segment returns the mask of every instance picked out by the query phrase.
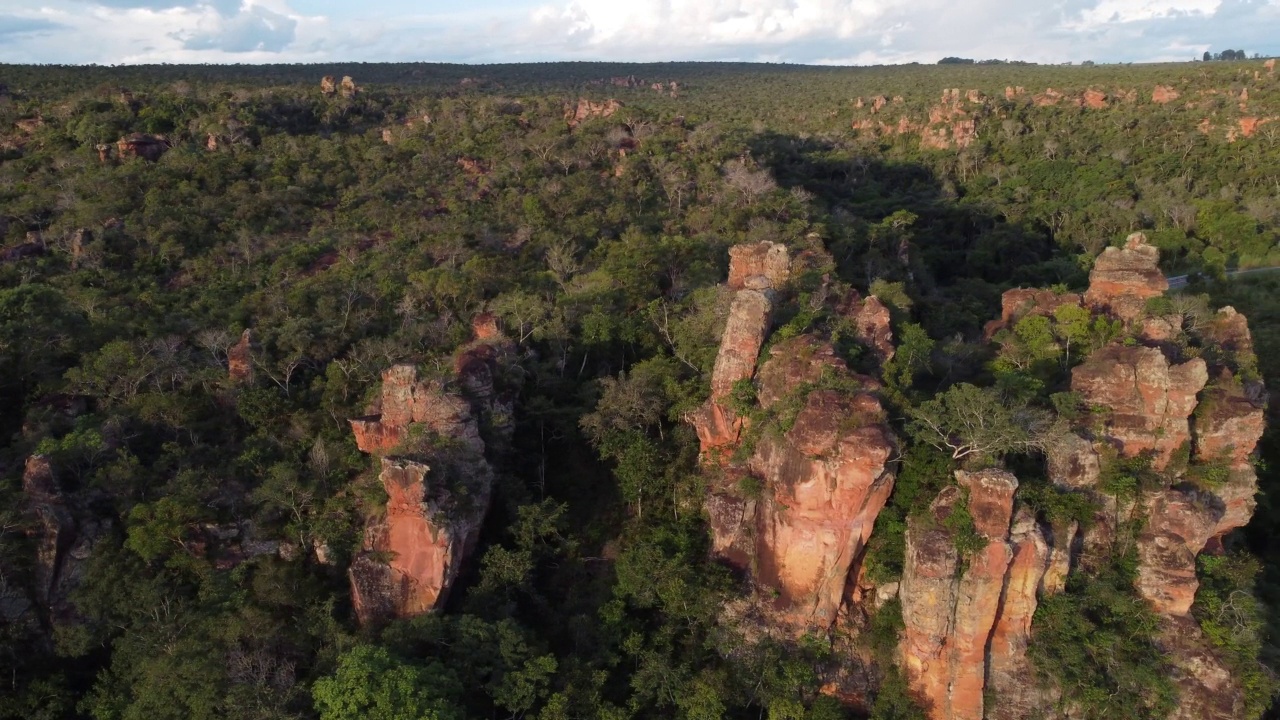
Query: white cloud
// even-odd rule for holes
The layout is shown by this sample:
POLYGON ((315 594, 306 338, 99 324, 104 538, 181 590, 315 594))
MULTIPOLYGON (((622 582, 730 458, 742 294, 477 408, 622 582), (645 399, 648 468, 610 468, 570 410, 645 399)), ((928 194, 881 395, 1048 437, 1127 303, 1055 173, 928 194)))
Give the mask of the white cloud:
POLYGON ((244 6, 237 14, 227 17, 220 14, 202 17, 194 31, 177 31, 172 37, 181 41, 184 48, 190 50, 218 50, 229 53, 241 53, 257 51, 281 52, 295 40, 298 20, 289 16, 261 6, 244 6))
POLYGON ((1280 38, 1268 31, 1280 26, 1280 0, 1057 0, 1051 4, 1015 0, 695 0, 511 0, 504 10, 489 1, 463 5, 438 1, 369 0, 363 4, 329 0, 0 0, 0 62, 178 62, 421 61, 486 62, 545 60, 752 60, 827 63, 933 62, 944 56, 1021 59, 1039 62, 1185 59, 1209 49, 1241 48, 1266 54, 1280 53, 1280 38))

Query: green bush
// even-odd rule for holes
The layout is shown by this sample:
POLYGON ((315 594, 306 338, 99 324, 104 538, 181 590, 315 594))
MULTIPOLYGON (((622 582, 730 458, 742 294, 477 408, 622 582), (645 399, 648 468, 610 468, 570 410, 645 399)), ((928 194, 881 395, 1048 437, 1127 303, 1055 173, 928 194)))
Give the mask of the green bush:
POLYGON ((1172 682, 1169 662, 1154 643, 1159 619, 1133 588, 1135 560, 1125 556, 1094 575, 1076 570, 1069 578, 1065 592, 1042 598, 1034 616, 1029 654, 1041 678, 1062 690, 1062 706, 1073 708, 1087 720, 1105 720, 1116 717, 1117 708, 1124 708, 1125 716, 1134 720, 1154 720, 1166 718, 1176 703, 1176 690, 1172 682))

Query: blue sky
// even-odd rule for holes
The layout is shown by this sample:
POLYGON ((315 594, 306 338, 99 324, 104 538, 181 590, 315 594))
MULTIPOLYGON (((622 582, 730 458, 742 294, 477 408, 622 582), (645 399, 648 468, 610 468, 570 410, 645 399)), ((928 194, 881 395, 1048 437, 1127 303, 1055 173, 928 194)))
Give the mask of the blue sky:
POLYGON ((429 61, 443 62, 731 60, 839 64, 933 62, 946 55, 1053 62, 1186 60, 1207 50, 1240 49, 1265 55, 1280 54, 1280 0, 835 0, 364 0, 356 3, 333 0, 0 0, 0 63, 52 63, 429 61))

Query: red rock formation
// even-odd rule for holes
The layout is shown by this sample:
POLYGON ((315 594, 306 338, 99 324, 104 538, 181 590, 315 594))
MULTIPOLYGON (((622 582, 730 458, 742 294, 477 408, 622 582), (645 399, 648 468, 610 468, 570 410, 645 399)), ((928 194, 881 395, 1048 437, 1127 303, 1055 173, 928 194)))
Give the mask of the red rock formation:
POLYGON ((1159 251, 1148 243, 1143 233, 1134 233, 1128 237, 1124 248, 1109 247, 1096 259, 1090 275, 1090 286, 1084 297, 1086 304, 1098 311, 1110 314, 1126 322, 1130 322, 1142 316, 1148 299, 1162 295, 1168 288, 1168 282, 1158 267, 1159 251))
POLYGON ((1252 357, 1254 352, 1252 339, 1246 318, 1229 305, 1220 309, 1205 333, 1215 346, 1234 354, 1239 357, 1252 357))
POLYGON ((790 263, 787 247, 778 243, 762 242, 748 245, 737 245, 730 249, 730 266, 727 284, 730 289, 736 291, 748 288, 760 290, 780 287, 789 279, 790 263))
POLYGON ((480 341, 497 340, 501 339, 501 332, 498 323, 498 317, 491 313, 485 312, 476 315, 472 321, 473 333, 476 340, 480 341))
POLYGON ((1055 106, 1060 103, 1065 96, 1064 94, 1050 87, 1042 93, 1033 96, 1033 104, 1038 107, 1055 106))
POLYGON ((1136 236, 1123 249, 1111 248, 1097 262, 1085 298, 1013 290, 1005 295, 999 328, 1031 313, 1049 314, 1066 303, 1081 304, 1127 322, 1140 343, 1114 344, 1095 352, 1072 372, 1072 388, 1096 413, 1086 432, 1063 436, 1048 452, 1048 478, 1062 489, 1091 495, 1103 508, 1084 532, 1074 523, 1042 527, 1024 510, 1008 529, 1016 481, 997 470, 957 477, 961 486, 944 489, 931 507, 932 519, 913 520, 908 528, 906 566, 899 591, 906 626, 900 645, 902 665, 915 691, 929 703, 928 715, 936 720, 961 718, 1011 720, 1033 716, 1053 704, 1057 691, 1040 689, 1025 656, 1032 617, 1041 596, 1062 591, 1070 568, 1079 561, 1086 567, 1114 549, 1122 523, 1134 519, 1141 528, 1135 544, 1138 561, 1135 589, 1165 619, 1160 644, 1174 661, 1181 700, 1173 718, 1238 718, 1241 693, 1188 616, 1197 589, 1196 556, 1217 538, 1249 522, 1258 485, 1250 458, 1263 430, 1265 395, 1260 384, 1239 383, 1230 369, 1251 363, 1252 343, 1245 320, 1228 307, 1199 333, 1217 380, 1206 388, 1210 367, 1202 357, 1180 362, 1173 340, 1182 332, 1179 320, 1145 317, 1146 300, 1163 292, 1167 284, 1158 269, 1156 251, 1136 236), (1151 453, 1161 488, 1141 490, 1136 501, 1107 496, 1099 482, 1112 451, 1125 458, 1151 453), (964 570, 944 521, 964 495, 966 487, 975 529, 989 541, 964 570))
POLYGON ((888 99, 882 95, 873 96, 871 103, 872 105, 871 109, 872 113, 877 113, 887 105, 888 99))
POLYGON ((729 287, 737 289, 712 378, 712 397, 705 407, 686 418, 697 428, 706 461, 725 467, 705 501, 715 554, 752 573, 756 582, 775 592, 771 622, 798 632, 810 628, 828 629, 835 620, 854 566, 861 556, 875 519, 892 489, 893 477, 886 467, 896 448, 874 393, 879 384, 861 377, 865 390, 856 393, 814 387, 828 374, 854 379, 829 343, 805 334, 775 344, 768 359, 756 373, 757 357, 768 327, 774 289, 785 282, 791 270, 785 247, 764 242, 732 249, 729 287), (782 407, 791 419, 788 428, 761 431, 748 457, 735 461, 729 456, 739 445, 742 423, 724 401, 739 380, 755 377, 759 402, 766 414, 782 407), (759 493, 742 489, 748 485, 759 487, 759 493))
POLYGON ((1000 320, 989 322, 984 329, 984 336, 988 339, 992 338, 999 330, 1012 327, 1025 316, 1052 316, 1060 307, 1068 305, 1080 306, 1083 298, 1077 293, 1057 293, 1051 290, 1041 289, 1025 289, 1019 288, 1006 291, 1002 296, 1002 311, 1000 320))
POLYGON ((156 161, 168 150, 168 144, 162 136, 139 133, 134 133, 117 141, 117 155, 122 160, 135 157, 139 157, 149 161, 156 161))
POLYGON ((1248 388, 1227 371, 1204 392, 1195 422, 1195 454, 1200 460, 1223 462, 1232 469, 1241 470, 1251 468, 1251 455, 1265 428, 1265 397, 1260 389, 1248 388))
POLYGON ((331 75, 326 75, 321 79, 320 86, 322 94, 328 97, 334 96, 337 92, 337 86, 336 79, 331 75))
MULTIPOLYGON (((986 470, 976 473, 956 472, 959 485, 945 488, 931 506, 932 522, 914 521, 908 527, 906 564, 900 589, 905 625, 900 648, 904 668, 914 689, 925 699, 930 717, 940 720, 981 720, 984 716, 984 689, 986 685, 987 645, 997 624, 1013 551, 1008 541, 1014 494, 1019 483, 1011 474, 998 470, 986 470), (969 559, 968 566, 962 573, 954 539, 943 523, 965 496, 962 488, 968 491, 968 505, 977 531, 986 539, 986 545, 969 559)), ((1004 648, 997 663, 1002 673, 1011 670, 1017 659, 1003 651, 1018 644, 1019 615, 1028 609, 1014 602, 1003 631, 1004 648)), ((1016 594, 1029 579, 1020 576, 1011 580, 1016 594)))
POLYGON ((350 420, 358 447, 363 452, 380 455, 396 450, 409 437, 411 424, 421 424, 441 436, 455 439, 472 448, 483 449, 483 444, 471 418, 471 410, 464 399, 445 390, 443 384, 436 380, 419 380, 416 368, 410 365, 396 365, 384 372, 382 378, 381 414, 350 420))
POLYGON ((997 619, 989 640, 986 662, 986 688, 994 692, 995 706, 987 709, 986 717, 992 720, 1018 720, 1033 716, 1036 710, 1045 706, 1044 699, 1026 654, 1030 639, 1032 620, 1038 604, 1038 598, 1052 558, 1044 533, 1029 510, 1023 508, 1016 516, 1008 539, 1013 553, 1006 573, 997 619))
POLYGON ((987 101, 985 97, 978 89, 969 89, 966 94, 966 98, 970 103, 977 104, 983 104, 987 101))
POLYGON ((361 89, 355 83, 353 79, 349 76, 344 76, 339 86, 339 92, 343 98, 350 99, 355 97, 361 89))
POLYGON ((32 455, 26 460, 22 481, 22 487, 27 512, 34 517, 34 542, 35 546, 34 585, 36 603, 49 622, 56 625, 74 620, 78 616, 71 600, 71 593, 80 583, 96 542, 106 530, 103 522, 63 491, 49 458, 43 455, 32 455))
POLYGON ((1258 128, 1270 122, 1273 118, 1243 117, 1238 120, 1239 131, 1238 136, 1246 138, 1252 137, 1256 133, 1258 128))
MULTIPOLYGON (((364 547, 349 569, 354 608, 363 623, 418 614, 434 609, 443 601, 462 564, 473 549, 490 502, 494 473, 488 457, 510 444, 512 401, 495 392, 496 369, 513 350, 508 340, 490 335, 465 346, 455 358, 455 379, 466 397, 437 380, 420 380, 413 365, 397 365, 384 372, 380 414, 350 421, 360 450, 382 456, 380 479, 389 497, 384 517, 367 526, 364 547), (486 420, 490 443, 481 438, 480 419, 486 420), (406 457, 389 457, 392 451, 407 453, 406 457)), ((481 315, 476 323, 477 335, 488 328, 481 315)))
POLYGON ((1198 586, 1195 559, 1216 531, 1222 512, 1210 499, 1193 492, 1170 489, 1148 496, 1143 507, 1147 519, 1137 543, 1139 561, 1136 588, 1158 613, 1166 615, 1186 615, 1190 610, 1198 586))
POLYGON ((585 98, 580 98, 575 106, 566 106, 564 115, 566 123, 572 128, 591 118, 607 118, 614 114, 624 106, 613 98, 597 104, 585 98))
POLYGON ((1089 109, 1105 109, 1107 106, 1107 95, 1103 92, 1089 88, 1082 97, 1082 105, 1089 109))
POLYGON ((748 465, 754 474, 764 479, 766 497, 755 506, 755 552, 757 581, 778 591, 778 606, 786 620, 798 627, 829 627, 836 617, 852 565, 860 558, 875 521, 892 488, 893 477, 885 467, 894 450, 893 438, 882 424, 884 413, 875 397, 865 394, 848 397, 832 391, 818 390, 809 394, 792 427, 782 439, 763 438, 748 465))
POLYGON ((239 341, 228 350, 228 374, 231 381, 238 384, 252 384, 255 377, 252 352, 254 343, 252 329, 245 329, 239 341))
POLYGON ((100 163, 104 164, 110 159, 110 151, 112 147, 110 144, 100 143, 95 145, 95 150, 97 151, 100 163))
POLYGON ((69 253, 71 257, 71 269, 77 269, 87 247, 92 241, 93 237, 91 231, 86 228, 78 228, 71 236, 69 248, 69 253))
MULTIPOLYGON (((444 500, 433 497, 428 481, 430 466, 412 460, 383 458, 380 479, 388 495, 385 519, 366 531, 366 552, 359 555, 350 568, 353 603, 362 622, 421 614, 435 608, 442 600, 458 573, 462 562, 474 546, 483 513, 470 513, 466 523, 457 523, 458 508, 443 508, 444 500), (369 554, 374 552, 392 555, 387 562, 380 562, 369 554), (441 523, 441 513, 450 514, 450 523, 441 523)), ((482 495, 474 500, 487 507, 492 478, 481 478, 482 495)))
POLYGON ((1086 405, 1106 408, 1104 435, 1123 457, 1133 457, 1150 452, 1154 454, 1152 466, 1156 471, 1166 468, 1176 452, 1185 444, 1189 445, 1191 437, 1188 419, 1196 405, 1196 396, 1205 386, 1208 376, 1205 362, 1198 357, 1181 364, 1172 364, 1161 350, 1151 347, 1112 345, 1094 354, 1072 372, 1072 389, 1081 394, 1086 405))
POLYGON ((453 360, 458 382, 472 400, 468 401, 435 380, 420 380, 411 365, 397 365, 383 374, 382 414, 352 421, 358 448, 382 456, 393 450, 412 450, 413 457, 381 457, 381 482, 388 496, 386 515, 366 527, 364 548, 349 570, 353 604, 362 623, 421 614, 439 605, 475 544, 492 496, 493 469, 485 455, 486 446, 476 416, 487 416, 494 441, 505 444, 511 432, 511 403, 494 395, 495 367, 509 347, 499 339, 471 343, 453 360), (427 445, 405 448, 406 442, 420 436, 427 445), (431 441, 432 436, 446 439, 443 445, 431 441), (410 429, 419 424, 422 432, 410 429))
POLYGON ((74 523, 66 506, 48 458, 42 455, 33 455, 27 458, 23 478, 23 492, 33 512, 38 519, 38 530, 36 534, 36 595, 41 605, 47 605, 54 591, 59 567, 60 551, 68 544, 67 539, 74 531, 74 523))
POLYGON ((872 352, 881 364, 890 361, 895 354, 889 309, 874 295, 862 299, 855 291, 843 306, 843 313, 853 321, 858 340, 872 352))
POLYGON ((456 165, 460 168, 467 174, 473 176, 482 176, 488 174, 488 170, 481 161, 471 158, 463 157, 456 160, 456 165))
POLYGON ((1168 86, 1158 85, 1154 89, 1152 95, 1152 102, 1159 104, 1166 104, 1180 98, 1180 93, 1173 88, 1168 86))
POLYGON ((1205 636, 1198 622, 1191 617, 1163 617, 1157 638, 1157 645, 1174 666, 1172 677, 1180 700, 1168 720, 1238 720, 1245 717, 1245 698, 1238 683, 1205 636))
POLYGON ((727 400, 737 382, 754 376, 758 356, 772 321, 773 289, 785 283, 789 274, 790 262, 786 247, 775 243, 763 242, 758 244, 737 246, 730 250, 729 288, 735 291, 721 344, 712 373, 710 401, 687 418, 698 432, 704 459, 713 460, 732 450, 738 440, 743 423, 728 405, 727 400))

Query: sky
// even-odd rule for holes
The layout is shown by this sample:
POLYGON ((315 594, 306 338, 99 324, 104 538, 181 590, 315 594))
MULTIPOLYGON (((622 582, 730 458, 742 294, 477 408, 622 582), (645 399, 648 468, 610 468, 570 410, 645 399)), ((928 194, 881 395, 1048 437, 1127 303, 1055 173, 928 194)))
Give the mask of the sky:
POLYGON ((0 0, 0 62, 80 64, 328 62, 438 62, 479 63, 566 60, 648 61, 709 60, 851 65, 932 62, 946 56, 1024 60, 1041 63, 1182 61, 1230 48, 1268 55, 1280 54, 1280 0, 279 0, 0 0))

